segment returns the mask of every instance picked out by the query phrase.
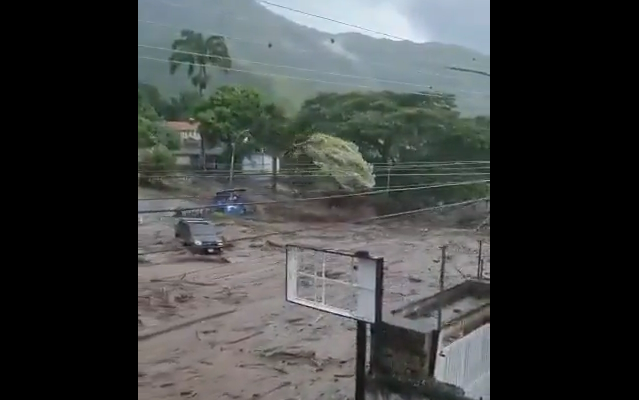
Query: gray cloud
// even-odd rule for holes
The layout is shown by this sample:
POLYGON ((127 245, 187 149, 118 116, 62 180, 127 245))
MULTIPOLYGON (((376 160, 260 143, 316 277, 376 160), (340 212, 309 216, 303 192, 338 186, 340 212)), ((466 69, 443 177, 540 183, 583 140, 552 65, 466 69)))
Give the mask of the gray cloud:
MULTIPOLYGON (((432 41, 461 45, 486 53, 490 53, 490 0, 287 0, 274 0, 275 3, 350 23, 419 42, 432 41)), ((325 31, 335 33, 353 31, 357 30, 335 23, 274 8, 270 9, 296 22, 325 31)))
POLYGON ((472 48, 486 53, 490 53, 490 0, 410 0, 403 10, 409 17, 410 22, 417 30, 427 32, 433 39, 440 42, 457 44, 472 48))

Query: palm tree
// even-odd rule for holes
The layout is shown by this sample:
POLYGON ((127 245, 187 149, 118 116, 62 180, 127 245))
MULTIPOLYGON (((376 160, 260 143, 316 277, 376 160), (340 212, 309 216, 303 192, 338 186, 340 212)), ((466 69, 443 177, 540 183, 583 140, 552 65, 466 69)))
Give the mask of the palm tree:
MULTIPOLYGON (((187 66, 187 74, 193 84, 202 98, 209 82, 209 75, 207 69, 208 65, 225 69, 231 68, 231 60, 224 36, 211 36, 205 39, 201 33, 197 33, 191 30, 182 30, 179 38, 172 43, 173 54, 169 58, 171 75, 175 74, 179 67, 183 65, 187 66)), ((201 155, 203 162, 203 169, 205 169, 205 149, 204 138, 201 134, 201 155)))

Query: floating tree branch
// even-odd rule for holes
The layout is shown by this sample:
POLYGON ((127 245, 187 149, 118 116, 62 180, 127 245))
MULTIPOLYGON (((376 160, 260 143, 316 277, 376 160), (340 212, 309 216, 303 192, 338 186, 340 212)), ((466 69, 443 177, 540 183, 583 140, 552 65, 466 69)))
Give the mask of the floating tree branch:
POLYGON ((490 77, 490 73, 488 72, 470 69, 458 67, 447 67, 447 69, 464 72, 472 73, 486 76, 490 77))

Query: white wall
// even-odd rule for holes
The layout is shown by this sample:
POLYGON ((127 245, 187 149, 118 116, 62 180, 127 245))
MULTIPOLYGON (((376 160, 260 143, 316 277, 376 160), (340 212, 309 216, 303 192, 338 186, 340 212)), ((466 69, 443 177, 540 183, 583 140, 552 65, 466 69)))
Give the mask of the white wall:
POLYGON ((490 395, 490 322, 471 332, 466 336, 451 343, 440 350, 436 361, 434 379, 460 387, 466 392, 467 397, 480 399, 490 395))
POLYGON ((272 173, 272 168, 273 162, 277 163, 276 164, 276 169, 278 172, 280 168, 279 163, 279 159, 275 159, 275 162, 272 157, 268 155, 259 153, 260 154, 254 154, 250 156, 245 157, 242 161, 242 168, 243 172, 256 173, 264 172, 265 173, 272 173))
POLYGON ((190 166, 191 164, 191 160, 189 156, 177 156, 176 159, 176 165, 183 166, 190 166))

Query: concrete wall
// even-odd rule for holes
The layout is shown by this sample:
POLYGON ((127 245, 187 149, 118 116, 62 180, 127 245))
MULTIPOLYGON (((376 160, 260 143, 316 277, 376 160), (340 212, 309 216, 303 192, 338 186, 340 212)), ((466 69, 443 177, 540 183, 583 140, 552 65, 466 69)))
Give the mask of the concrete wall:
POLYGON ((372 372, 377 374, 390 375, 398 375, 412 379, 423 379, 427 377, 429 372, 429 361, 431 357, 431 338, 432 333, 423 333, 384 323, 381 323, 379 331, 374 331, 373 345, 371 351, 371 357, 377 361, 374 364, 377 370, 372 372))
POLYGON ((490 321, 490 286, 488 282, 478 281, 466 281, 466 282, 430 297, 419 300, 384 315, 383 322, 373 329, 371 340, 371 372, 367 384, 368 400, 402 400, 406 399, 451 400, 468 399, 463 389, 447 383, 437 381, 433 378, 438 351, 446 344, 468 334, 479 327, 490 321), (437 329, 437 323, 435 316, 441 308, 443 323, 441 334, 437 329))
POLYGON ((249 173, 264 173, 269 174, 272 172, 273 164, 274 162, 276 165, 276 170, 279 171, 279 160, 265 154, 259 153, 257 154, 253 154, 244 158, 242 161, 242 172, 249 173))
POLYGON ((436 365, 434 377, 439 381, 455 385, 463 389, 467 396, 477 399, 490 394, 490 324, 486 324, 475 330, 466 336, 440 349, 436 365))
POLYGON ((191 157, 189 156, 179 155, 177 156, 176 157, 176 165, 179 166, 191 166, 191 157))
POLYGON ((442 382, 435 381, 432 377, 435 368, 436 354, 439 336, 437 331, 423 332, 385 323, 381 323, 379 327, 373 333, 371 349, 371 371, 367 383, 367 400, 468 400, 462 389, 442 382))
POLYGON ((395 382, 381 381, 374 377, 368 377, 366 384, 366 400, 473 400, 464 396, 462 390, 451 385, 439 382, 429 378, 416 383, 399 383, 395 382))
POLYGON ((440 336, 440 342, 439 349, 446 345, 467 335, 482 326, 490 323, 490 303, 456 319, 448 322, 445 327, 444 327, 440 336))

